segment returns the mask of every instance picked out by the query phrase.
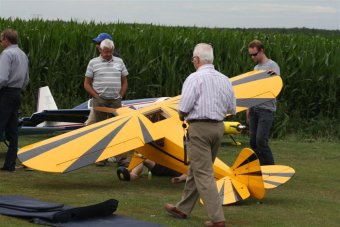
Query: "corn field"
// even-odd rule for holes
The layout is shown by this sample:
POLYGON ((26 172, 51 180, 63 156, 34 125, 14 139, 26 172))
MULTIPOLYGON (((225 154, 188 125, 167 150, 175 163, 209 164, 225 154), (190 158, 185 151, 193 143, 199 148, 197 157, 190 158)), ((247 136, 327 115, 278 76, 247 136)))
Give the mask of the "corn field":
MULTIPOLYGON (((198 43, 203 42, 212 44, 214 48, 215 59, 214 64, 217 69, 230 77, 252 70, 255 65, 248 56, 247 45, 252 39, 259 39, 265 43, 267 55, 279 64, 284 82, 284 87, 278 99, 278 109, 273 129, 273 137, 283 137, 291 133, 297 133, 306 137, 334 139, 340 138, 340 31, 330 31, 303 29, 234 29, 156 26, 147 24, 131 24, 117 23, 113 24, 81 23, 74 21, 46 21, 39 19, 26 21, 18 19, 0 19, 0 30, 7 28, 15 28, 19 34, 19 45, 28 55, 30 62, 30 82, 27 88, 23 93, 22 110, 24 117, 34 112, 35 94, 38 88, 42 86, 49 86, 55 98, 59 108, 69 108, 78 104, 89 98, 83 87, 84 74, 89 60, 98 55, 94 45, 91 40, 103 31, 113 35, 113 40, 129 71, 129 88, 125 99, 131 99, 162 96, 174 96, 179 94, 184 80, 194 69, 191 63, 192 49, 198 43)), ((244 117, 241 113, 236 119, 243 121, 244 117)))

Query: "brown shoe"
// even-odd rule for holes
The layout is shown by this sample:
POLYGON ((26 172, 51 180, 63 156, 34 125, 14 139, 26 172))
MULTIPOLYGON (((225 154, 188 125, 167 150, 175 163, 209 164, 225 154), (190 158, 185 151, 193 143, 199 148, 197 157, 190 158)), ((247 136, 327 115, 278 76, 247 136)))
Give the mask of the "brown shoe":
POLYGON ((225 227, 226 225, 225 226, 225 221, 215 222, 210 221, 206 221, 205 224, 206 227, 225 227))
POLYGON ((165 210, 169 213, 175 217, 180 219, 184 219, 187 218, 187 215, 177 209, 176 206, 175 206, 171 204, 166 204, 165 206, 165 210))

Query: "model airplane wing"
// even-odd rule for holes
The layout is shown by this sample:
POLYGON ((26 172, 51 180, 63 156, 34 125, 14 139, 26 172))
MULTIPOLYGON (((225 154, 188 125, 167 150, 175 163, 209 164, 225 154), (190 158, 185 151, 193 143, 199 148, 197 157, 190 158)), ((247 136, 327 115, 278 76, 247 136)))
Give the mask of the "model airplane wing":
MULTIPOLYGON (((236 100, 236 113, 240 112, 252 107, 274 99, 275 99, 280 92, 282 88, 283 84, 282 79, 279 75, 273 74, 267 71, 261 70, 255 70, 241 75, 230 78, 234 89, 236 100)), ((177 110, 177 105, 174 105, 173 108, 177 110)), ((176 104, 179 102, 180 96, 176 96, 178 97, 178 101, 176 104)), ((170 101, 173 102, 173 100, 170 101)))
MULTIPOLYGON (((230 78, 234 89, 236 100, 236 113, 243 111, 249 108, 263 103, 271 100, 275 99, 280 92, 282 88, 283 84, 282 79, 280 75, 272 74, 270 72, 262 70, 255 70, 241 75, 230 78)), ((178 104, 180 100, 180 96, 177 96, 164 101, 161 103, 171 103, 174 110, 178 111, 178 104)))
POLYGON ((260 70, 256 70, 234 77, 230 79, 234 88, 236 99, 237 108, 236 112, 240 112, 249 108, 276 98, 276 96, 280 93, 283 84, 280 76, 275 74, 274 75, 267 71, 260 70))
POLYGON ((68 172, 108 158, 128 151, 143 146, 147 143, 162 138, 162 133, 158 131, 151 121, 142 114, 138 112, 133 113, 113 118, 67 133, 25 147, 19 150, 18 158, 24 165, 34 169, 50 172, 68 172))

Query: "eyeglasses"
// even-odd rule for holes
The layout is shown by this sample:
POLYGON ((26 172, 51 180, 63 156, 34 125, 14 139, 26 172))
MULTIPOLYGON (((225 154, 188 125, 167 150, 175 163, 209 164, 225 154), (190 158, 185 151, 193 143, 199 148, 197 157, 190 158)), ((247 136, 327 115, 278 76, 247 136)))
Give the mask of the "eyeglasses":
POLYGON ((255 52, 257 53, 249 54, 250 57, 254 57, 258 55, 259 52, 255 52))

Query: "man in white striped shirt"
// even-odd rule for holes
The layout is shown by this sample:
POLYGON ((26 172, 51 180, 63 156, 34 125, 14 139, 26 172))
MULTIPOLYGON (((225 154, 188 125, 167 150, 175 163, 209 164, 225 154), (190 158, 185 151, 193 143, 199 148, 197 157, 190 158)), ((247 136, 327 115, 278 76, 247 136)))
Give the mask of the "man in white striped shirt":
MULTIPOLYGON (((121 101, 127 90, 128 86, 127 78, 128 72, 122 59, 118 57, 113 56, 114 46, 113 41, 109 39, 105 39, 100 44, 100 56, 92 59, 88 64, 85 76, 84 87, 85 89, 92 98, 92 109, 86 124, 89 125, 112 117, 112 114, 102 112, 93 110, 94 107, 104 107, 117 108, 121 107, 121 101)), ((97 166, 103 166, 106 162, 100 162, 97 166)), ((118 165, 126 165, 125 161, 123 161, 118 165)), ((124 157, 117 157, 120 159, 124 159, 124 157)))
MULTIPOLYGON (((115 108, 121 107, 121 99, 125 94, 128 86, 127 79, 128 72, 124 63, 122 59, 112 55, 114 49, 114 45, 112 41, 108 39, 106 39, 101 42, 100 47, 100 56, 93 59, 88 64, 85 76, 84 87, 87 92, 92 96, 93 100, 93 107, 100 106, 115 108)), ((103 120, 107 118, 107 114, 102 112, 94 111, 94 115, 92 120, 87 123, 89 124, 103 120)))
POLYGON ((220 146, 224 131, 223 120, 227 113, 235 114, 236 110, 236 101, 233 88, 229 78, 214 69, 213 62, 213 50, 212 45, 201 43, 194 48, 192 60, 196 71, 188 76, 183 85, 181 99, 179 103, 179 113, 181 120, 186 120, 189 124, 187 143, 188 155, 190 161, 187 180, 183 191, 182 198, 176 205, 168 204, 164 207, 167 211, 177 218, 185 218, 190 214, 199 198, 202 199, 210 220, 205 223, 206 226, 216 226, 221 227, 225 226, 225 219, 222 207, 222 202, 219 196, 214 178, 213 164, 220 146))

